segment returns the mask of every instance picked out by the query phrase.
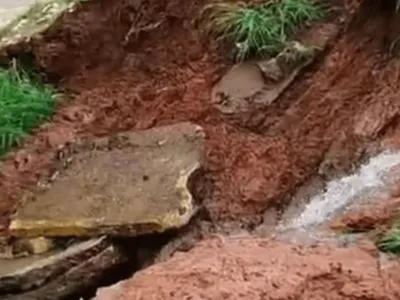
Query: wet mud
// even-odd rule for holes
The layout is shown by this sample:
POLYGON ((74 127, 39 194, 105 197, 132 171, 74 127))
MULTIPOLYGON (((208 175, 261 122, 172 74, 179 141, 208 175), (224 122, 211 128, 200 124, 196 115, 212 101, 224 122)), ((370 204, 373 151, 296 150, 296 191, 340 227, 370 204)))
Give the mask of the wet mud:
POLYGON ((259 222, 253 218, 270 207, 285 204, 292 194, 318 170, 323 177, 349 170, 365 153, 365 147, 385 133, 396 118, 400 107, 395 100, 398 93, 399 60, 387 58, 383 30, 388 24, 388 14, 379 4, 364 0, 362 6, 354 0, 354 17, 340 6, 335 15, 339 26, 341 18, 353 19, 349 25, 341 24, 342 32, 336 40, 332 41, 324 55, 304 72, 290 88, 267 109, 254 111, 241 122, 228 121, 210 103, 210 89, 229 66, 226 53, 202 35, 199 13, 204 1, 189 3, 181 1, 120 1, 90 1, 74 12, 63 15, 47 33, 33 41, 31 45, 37 64, 50 78, 60 80, 60 84, 72 99, 59 110, 52 123, 44 125, 26 144, 24 148, 11 155, 2 166, 0 189, 2 195, 1 222, 5 227, 12 205, 22 189, 33 185, 48 166, 54 151, 60 144, 89 136, 101 136, 122 130, 141 129, 183 121, 192 121, 202 126, 206 133, 207 158, 206 162, 207 176, 213 182, 206 205, 215 220, 225 221, 240 218, 246 223, 259 222))
MULTIPOLYGON (((339 27, 340 31, 314 63, 306 68, 286 91, 267 108, 255 110, 234 120, 228 119, 211 104, 211 88, 231 66, 226 50, 203 35, 199 11, 207 1, 114 0, 110 1, 87 1, 76 11, 62 16, 50 30, 32 41, 30 49, 34 55, 36 65, 53 81, 57 82, 68 97, 50 123, 42 126, 21 148, 8 156, 3 163, 0 174, 0 229, 6 230, 15 204, 24 190, 32 188, 50 165, 55 152, 60 145, 87 137, 102 136, 125 130, 140 130, 189 120, 203 127, 206 137, 205 175, 209 186, 204 204, 210 220, 220 225, 228 223, 237 228, 253 229, 267 217, 266 210, 273 209, 279 211, 270 218, 280 218, 280 211, 288 206, 298 190, 315 179, 320 182, 351 171, 365 158, 385 148, 400 147, 399 123, 400 103, 400 61, 389 50, 397 20, 380 1, 333 1, 334 11, 329 21, 339 27)), ((385 299, 380 294, 365 299, 385 299)))
POLYGON ((93 300, 164 299, 183 299, 187 298, 210 299, 232 298, 237 299, 295 299, 304 300, 308 299, 351 300, 363 299, 374 300, 396 300, 399 295, 399 278, 396 274, 397 262, 379 264, 378 253, 371 243, 361 242, 356 246, 337 248, 326 245, 319 245, 312 247, 306 247, 264 239, 245 238, 225 239, 217 237, 199 242, 195 248, 186 253, 178 253, 168 261, 150 267, 138 273, 132 278, 105 289, 100 289, 93 300))

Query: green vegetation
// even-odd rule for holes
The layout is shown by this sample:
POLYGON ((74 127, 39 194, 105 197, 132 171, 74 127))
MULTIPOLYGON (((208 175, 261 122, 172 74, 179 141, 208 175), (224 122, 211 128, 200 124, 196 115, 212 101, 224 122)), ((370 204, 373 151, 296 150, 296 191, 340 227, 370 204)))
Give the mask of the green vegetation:
POLYGON ((322 18, 325 14, 324 10, 319 6, 310 0, 282 0, 280 1, 270 1, 260 4, 248 4, 241 2, 225 2, 217 1, 208 5, 204 9, 203 14, 207 15, 207 32, 216 35, 219 39, 233 43, 236 45, 238 52, 236 57, 239 61, 254 56, 263 55, 274 55, 282 49, 287 41, 289 36, 299 27, 311 21, 322 18))
POLYGON ((381 250, 385 252, 388 252, 393 253, 399 255, 400 253, 400 222, 397 222, 390 231, 387 232, 384 236, 379 242, 378 245, 381 250))
POLYGON ((40 83, 38 77, 26 72, 20 71, 15 68, 5 69, 0 68, 0 156, 3 155, 12 147, 19 144, 23 138, 42 122, 49 119, 55 108, 56 103, 52 87, 40 83))

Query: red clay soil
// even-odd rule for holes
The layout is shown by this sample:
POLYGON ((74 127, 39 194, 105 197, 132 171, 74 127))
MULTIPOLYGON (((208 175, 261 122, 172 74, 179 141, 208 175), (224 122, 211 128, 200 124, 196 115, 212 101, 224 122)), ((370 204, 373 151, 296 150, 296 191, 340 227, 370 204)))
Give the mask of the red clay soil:
POLYGON ((0 224, 6 225, 13 205, 23 189, 32 187, 40 176, 48 169, 55 150, 60 144, 83 137, 104 135, 121 130, 144 129, 159 125, 191 120, 204 127, 207 137, 207 150, 206 175, 213 183, 211 193, 205 203, 215 220, 250 219, 272 205, 277 205, 316 172, 321 163, 334 170, 344 171, 359 158, 367 142, 377 139, 386 132, 399 112, 400 82, 400 62, 383 58, 383 33, 388 23, 388 16, 379 6, 380 1, 365 1, 354 22, 334 44, 327 57, 305 74, 267 111, 255 111, 251 119, 234 123, 226 120, 210 103, 210 90, 228 64, 219 49, 207 43, 200 30, 199 11, 206 1, 169 0, 112 0, 106 1, 88 1, 70 15, 65 15, 43 38, 33 41, 33 49, 38 65, 52 77, 62 79, 61 85, 74 95, 74 99, 57 113, 52 123, 41 128, 24 146, 4 162, 0 176, 0 224), (367 119, 363 117, 370 109, 373 113, 378 105, 386 118, 374 126, 380 115, 367 119))
POLYGON ((379 199, 372 205, 359 209, 352 210, 331 223, 331 229, 359 232, 371 231, 376 229, 383 230, 388 229, 400 216, 400 198, 392 198, 388 199, 379 199))
POLYGON ((203 241, 187 253, 176 253, 170 260, 150 267, 137 273, 133 277, 114 286, 99 290, 95 300, 147 300, 192 299, 295 300, 395 300, 400 299, 400 277, 398 272, 399 262, 394 262, 381 265, 378 261, 378 252, 371 243, 365 242, 345 248, 322 246, 307 247, 259 239, 220 239, 216 238, 203 241))

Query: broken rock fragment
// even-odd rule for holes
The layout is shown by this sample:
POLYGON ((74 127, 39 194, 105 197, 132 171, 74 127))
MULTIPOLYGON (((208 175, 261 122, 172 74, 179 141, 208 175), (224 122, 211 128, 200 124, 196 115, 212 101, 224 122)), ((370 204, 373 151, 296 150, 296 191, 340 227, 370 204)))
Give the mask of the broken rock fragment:
POLYGON ((0 260, 0 299, 9 300, 55 300, 64 299, 96 284, 109 271, 116 266, 127 262, 129 258, 124 251, 106 238, 103 237, 74 244, 66 249, 60 249, 44 255, 27 257, 19 259, 9 260, 0 260))
POLYGON ((0 259, 0 295, 24 292, 39 287, 58 276, 75 267, 101 252, 112 244, 105 238, 99 238, 72 245, 66 249, 55 249, 43 254, 6 259, 0 259))
POLYGON ((156 232, 162 232, 168 229, 180 227, 188 223, 195 210, 193 199, 188 187, 189 181, 195 180, 197 172, 203 164, 204 131, 199 126, 189 123, 181 123, 138 132, 126 132, 111 136, 68 146, 58 153, 54 163, 54 171, 41 185, 41 190, 19 207, 10 225, 10 235, 21 237, 44 236, 96 236, 105 234, 116 236, 131 236, 156 232))

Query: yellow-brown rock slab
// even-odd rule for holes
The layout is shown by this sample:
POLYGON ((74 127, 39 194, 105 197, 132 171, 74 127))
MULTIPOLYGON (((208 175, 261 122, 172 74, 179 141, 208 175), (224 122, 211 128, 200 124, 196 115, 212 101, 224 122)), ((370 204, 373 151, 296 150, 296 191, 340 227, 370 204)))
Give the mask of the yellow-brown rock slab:
POLYGON ((22 237, 49 236, 95 236, 104 234, 119 236, 132 236, 155 232, 162 232, 168 229, 180 227, 188 223, 195 210, 192 196, 188 188, 188 181, 198 176, 192 176, 196 170, 201 169, 203 159, 204 133, 200 126, 189 123, 181 123, 138 132, 126 132, 95 140, 67 146, 60 151, 55 159, 53 172, 40 183, 40 190, 23 201, 10 225, 10 235, 22 237))

